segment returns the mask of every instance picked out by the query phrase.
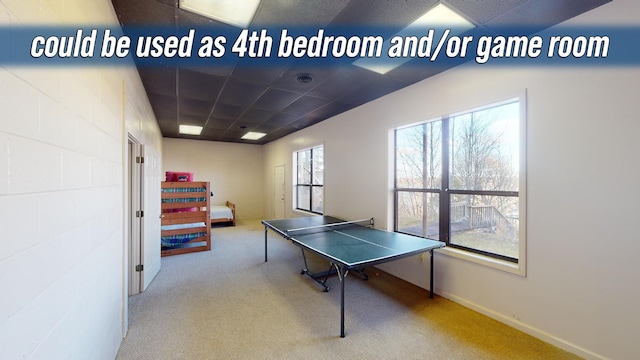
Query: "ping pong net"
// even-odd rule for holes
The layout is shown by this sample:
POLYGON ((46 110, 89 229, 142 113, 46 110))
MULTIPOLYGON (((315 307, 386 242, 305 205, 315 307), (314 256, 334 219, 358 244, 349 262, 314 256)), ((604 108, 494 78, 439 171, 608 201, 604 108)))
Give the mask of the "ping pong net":
POLYGON ((298 236, 317 233, 332 231, 337 231, 341 229, 357 227, 361 226, 364 227, 373 227, 374 223, 374 218, 366 219, 348 221, 344 221, 312 226, 289 229, 285 230, 285 231, 289 236, 293 236, 298 235, 298 236))

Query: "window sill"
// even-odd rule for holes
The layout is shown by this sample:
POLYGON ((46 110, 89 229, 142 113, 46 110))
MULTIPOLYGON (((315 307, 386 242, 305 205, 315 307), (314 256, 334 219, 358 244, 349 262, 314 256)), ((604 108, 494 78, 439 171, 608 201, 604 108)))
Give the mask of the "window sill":
POLYGON ((292 209, 292 212, 301 216, 323 216, 323 214, 316 213, 304 210, 298 209, 292 209))
POLYGON ((514 263, 481 255, 458 249, 447 247, 436 250, 438 253, 455 258, 467 261, 492 268, 510 273, 521 276, 526 276, 526 271, 524 262, 520 259, 519 263, 514 263))

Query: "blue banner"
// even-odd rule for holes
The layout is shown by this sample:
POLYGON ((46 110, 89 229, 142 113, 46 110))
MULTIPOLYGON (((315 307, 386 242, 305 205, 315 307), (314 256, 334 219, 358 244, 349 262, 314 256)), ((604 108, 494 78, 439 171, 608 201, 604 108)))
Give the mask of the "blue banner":
POLYGON ((360 66, 393 66, 400 63, 412 66, 426 66, 472 62, 481 65, 517 66, 523 65, 640 66, 640 27, 574 27, 558 26, 538 32, 532 29, 506 28, 497 33, 476 29, 462 33, 449 29, 414 29, 399 36, 388 28, 299 28, 293 27, 242 29, 219 26, 184 28, 152 26, 102 28, 74 27, 12 27, 0 27, 0 65, 43 66, 130 66, 134 63, 139 66, 187 65, 192 66, 271 66, 294 62, 316 66, 343 64, 352 64, 360 66))

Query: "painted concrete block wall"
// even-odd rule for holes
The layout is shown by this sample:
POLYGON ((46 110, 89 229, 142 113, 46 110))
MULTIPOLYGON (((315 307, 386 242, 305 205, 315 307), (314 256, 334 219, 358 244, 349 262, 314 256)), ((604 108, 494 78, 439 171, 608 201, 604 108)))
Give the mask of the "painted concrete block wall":
MULTIPOLYGON (((136 106, 126 111, 135 135, 147 142, 156 166, 148 172, 158 180, 161 160, 161 145, 159 131, 134 68, 36 68, 0 67, 0 290, 0 359, 114 359, 125 330, 126 317, 125 256, 123 165, 126 129, 123 120, 123 104, 136 102, 136 106), (123 89, 128 87, 128 93, 123 97, 123 89)), ((36 24, 118 24, 110 0, 27 1, 0 0, 0 23, 17 25, 36 24)))
MULTIPOLYGON (((395 127, 471 108, 527 92, 528 149, 527 276, 523 277, 438 253, 435 264, 436 288, 437 293, 589 359, 628 359, 638 356, 636 334, 640 332, 640 315, 635 309, 640 301, 640 291, 635 284, 640 265, 635 258, 640 249, 636 222, 640 216, 638 192, 634 190, 640 182, 640 169, 635 158, 640 151, 640 124, 637 120, 637 96, 640 92, 640 71, 639 67, 597 68, 508 68, 464 66, 449 71, 265 146, 265 194, 274 186, 270 169, 283 163, 291 172, 291 153, 303 146, 325 143, 325 210, 329 214, 352 218, 388 219, 392 183, 387 172, 393 160, 388 151, 389 131, 395 127)), ((617 0, 575 19, 571 23, 640 24, 640 4, 629 0, 617 0)), ((387 264, 384 269, 422 287, 428 287, 428 261, 422 262, 417 257, 387 264)), ((265 203, 265 213, 273 205, 267 196, 265 203)), ((287 188, 292 188, 288 177, 287 188)))
POLYGON ((237 219, 259 219, 263 217, 264 202, 263 179, 262 146, 250 144, 241 144, 221 142, 163 138, 163 175, 165 171, 194 172, 196 181, 210 181, 214 196, 211 200, 212 205, 223 204, 227 201, 235 202, 237 209, 237 219))
MULTIPOLYGON (((4 104, 0 124, 0 137, 6 152, 6 164, 0 177, 6 191, 0 198, 3 231, 0 261, 0 285, 7 296, 2 296, 0 358, 15 359, 32 356, 45 358, 55 353, 75 358, 83 354, 101 357, 112 352, 120 337, 121 292, 122 196, 121 130, 117 127, 121 117, 104 106, 98 112, 100 117, 89 119, 87 115, 74 110, 73 94, 65 84, 76 81, 77 72, 69 70, 25 70, 3 69, 0 73, 2 79, 4 104), (41 88, 31 78, 42 76, 59 79, 60 92, 41 88), (24 132, 19 126, 24 118, 38 125, 24 132), (28 114, 12 105, 21 102, 34 111, 28 114), (95 145, 87 148, 84 139, 92 139, 95 145), (10 89, 21 89, 18 99, 10 89), (93 328, 98 324, 110 324, 106 327, 93 328), (60 130, 56 130, 56 122, 60 122, 60 130), (103 125, 114 122, 117 126, 103 125)), ((83 95, 81 100, 100 105, 99 101, 83 95)), ((117 106, 119 101, 117 97, 112 101, 117 106)))

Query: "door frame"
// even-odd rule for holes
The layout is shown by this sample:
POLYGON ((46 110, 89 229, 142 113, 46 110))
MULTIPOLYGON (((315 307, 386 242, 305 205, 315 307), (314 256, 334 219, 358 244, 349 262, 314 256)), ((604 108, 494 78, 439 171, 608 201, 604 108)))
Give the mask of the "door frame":
POLYGON ((144 252, 144 211, 143 207, 144 203, 144 169, 143 165, 144 153, 144 146, 133 136, 129 133, 128 138, 128 191, 128 229, 127 244, 129 252, 128 259, 128 297, 143 292, 144 278, 143 256, 144 252))

